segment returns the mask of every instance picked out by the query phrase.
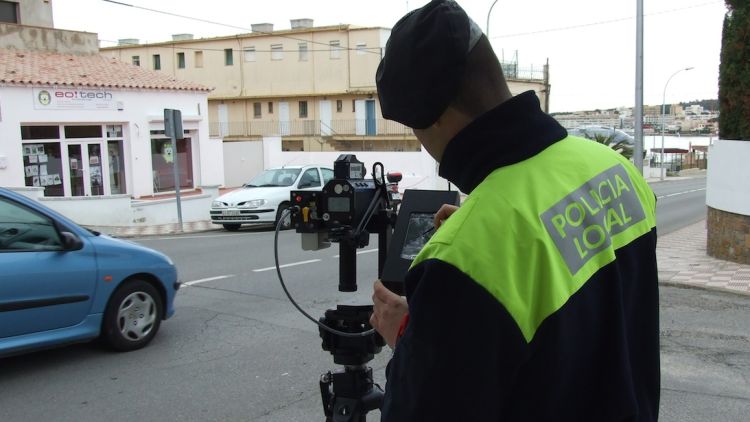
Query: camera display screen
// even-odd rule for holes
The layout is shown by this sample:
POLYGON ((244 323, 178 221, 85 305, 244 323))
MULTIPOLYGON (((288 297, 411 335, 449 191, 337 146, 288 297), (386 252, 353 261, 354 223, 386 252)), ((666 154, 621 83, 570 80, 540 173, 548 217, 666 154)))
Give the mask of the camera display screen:
POLYGON ((350 212, 350 197, 328 197, 328 212, 343 212, 347 213, 350 212))
POLYGON ((364 168, 363 164, 359 163, 351 163, 349 167, 349 171, 350 173, 349 178, 352 179, 362 179, 364 176, 364 168))
POLYGON ((409 260, 414 260, 423 247, 432 236, 435 230, 433 223, 434 214, 430 213, 410 213, 407 229, 401 254, 401 258, 409 260))

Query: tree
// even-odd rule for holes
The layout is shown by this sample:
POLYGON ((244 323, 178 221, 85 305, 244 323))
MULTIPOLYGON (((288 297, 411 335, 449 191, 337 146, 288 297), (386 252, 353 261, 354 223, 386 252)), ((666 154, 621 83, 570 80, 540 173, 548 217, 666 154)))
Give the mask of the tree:
POLYGON ((721 59, 719 77, 720 137, 724 139, 738 139, 750 141, 750 2, 746 0, 725 0, 728 8, 724 21, 723 28, 721 59))
MULTIPOLYGON (((594 134, 593 138, 588 138, 596 142, 607 146, 629 159, 631 159, 633 155, 634 150, 632 144, 627 140, 623 139, 617 140, 615 134, 610 135, 594 134)), ((645 156, 645 150, 644 153, 645 156)))

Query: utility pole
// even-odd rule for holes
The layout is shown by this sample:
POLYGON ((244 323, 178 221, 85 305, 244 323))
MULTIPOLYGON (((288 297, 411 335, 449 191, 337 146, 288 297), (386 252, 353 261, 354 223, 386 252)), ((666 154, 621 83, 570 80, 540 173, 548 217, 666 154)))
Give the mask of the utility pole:
POLYGON ((633 160, 636 167, 639 173, 643 173, 643 72, 643 0, 637 0, 636 29, 636 83, 634 117, 634 126, 635 131, 634 136, 635 144, 633 160))
POLYGON ((181 207, 181 203, 179 169, 178 157, 176 139, 183 139, 184 135, 182 122, 181 111, 172 109, 164 109, 164 123, 165 135, 171 139, 172 154, 173 162, 173 168, 175 187, 177 212, 178 216, 179 231, 183 233, 183 223, 181 207))

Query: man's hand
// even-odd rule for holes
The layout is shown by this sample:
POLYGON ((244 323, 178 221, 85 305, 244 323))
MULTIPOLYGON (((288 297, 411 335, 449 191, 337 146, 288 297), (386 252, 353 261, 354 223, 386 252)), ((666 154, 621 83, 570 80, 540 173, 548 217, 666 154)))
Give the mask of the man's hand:
POLYGON ((385 287, 379 279, 374 284, 374 292, 372 296, 374 306, 372 314, 370 318, 370 323, 373 327, 385 340, 390 347, 394 349, 400 325, 403 318, 408 312, 408 306, 405 298, 398 295, 392 292, 385 287))
POLYGON ((435 213, 434 217, 434 221, 433 223, 436 230, 443 224, 445 220, 457 210, 458 210, 458 207, 453 205, 447 204, 443 204, 439 210, 435 213))

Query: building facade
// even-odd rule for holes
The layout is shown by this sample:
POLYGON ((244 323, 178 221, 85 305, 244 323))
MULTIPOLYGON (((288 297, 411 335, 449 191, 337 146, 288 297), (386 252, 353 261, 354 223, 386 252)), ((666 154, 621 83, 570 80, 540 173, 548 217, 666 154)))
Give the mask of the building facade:
MULTIPOLYGON (((283 151, 415 151, 421 148, 411 130, 395 122, 382 119, 375 82, 375 74, 391 29, 346 25, 314 27, 310 19, 291 20, 291 29, 276 30, 269 24, 253 24, 253 32, 234 36, 202 39, 194 39, 188 34, 174 35, 172 41, 152 44, 140 44, 134 39, 120 40, 120 45, 101 49, 101 54, 214 88, 209 95, 210 134, 223 138, 225 142, 256 140, 266 136, 281 136, 283 151)), ((543 104, 547 104, 549 85, 546 65, 537 67, 537 72, 524 72, 515 67, 508 78, 512 92, 516 94, 529 89, 536 91, 543 104)))

